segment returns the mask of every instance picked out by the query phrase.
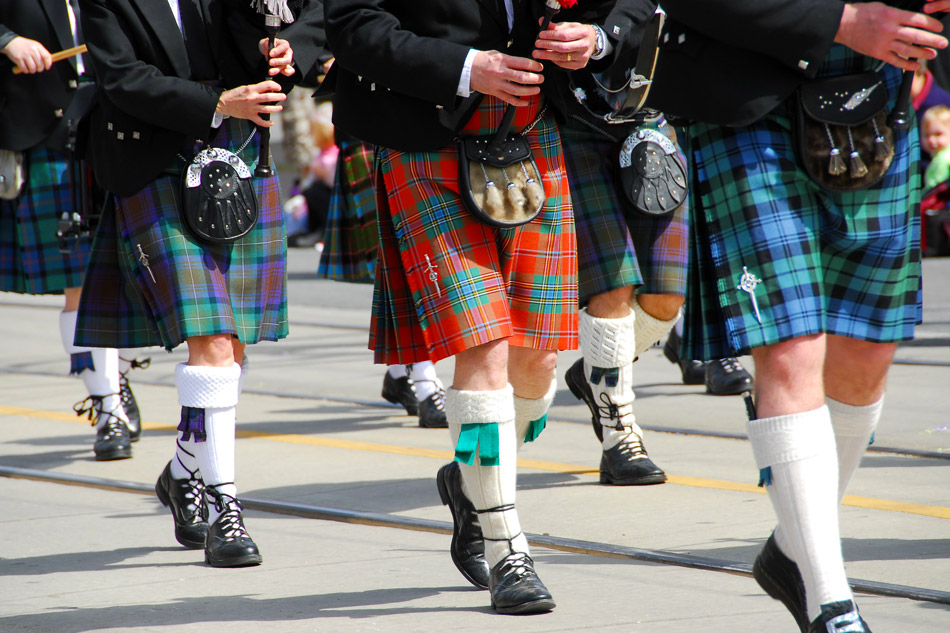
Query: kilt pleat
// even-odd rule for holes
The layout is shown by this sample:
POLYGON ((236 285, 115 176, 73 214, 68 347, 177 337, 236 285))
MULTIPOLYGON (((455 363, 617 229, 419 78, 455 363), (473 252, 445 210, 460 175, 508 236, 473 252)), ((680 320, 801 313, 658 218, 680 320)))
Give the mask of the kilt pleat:
MULTIPOLYGON (((710 359, 747 353, 752 349, 811 334, 826 333, 878 343, 909 340, 921 318, 919 231, 919 146, 916 126, 896 134, 894 162, 881 183, 872 188, 851 192, 831 192, 820 189, 798 166, 792 145, 789 109, 783 106, 752 125, 737 129, 696 123, 690 129, 689 152, 695 185, 692 197, 694 224, 684 352, 689 358, 710 359), (746 273, 758 280, 741 287, 746 273)), ((837 74, 862 63, 862 59, 835 46, 821 74, 837 74)), ((882 71, 893 103, 900 80, 899 70, 889 66, 882 71)))
POLYGON ((69 162, 66 154, 44 147, 37 147, 25 152, 26 186, 16 200, 0 200, 0 290, 28 294, 60 294, 65 288, 80 287, 88 259, 92 240, 88 235, 73 241, 75 247, 70 253, 60 253, 56 236, 60 215, 65 211, 72 212, 74 208, 69 183, 69 162))
MULTIPOLYGON (((266 179, 254 178, 253 185, 259 198, 260 218, 250 233, 239 240, 226 244, 204 244, 194 239, 183 226, 178 209, 180 176, 163 175, 132 196, 117 198, 114 212, 104 217, 97 234, 79 312, 76 340, 78 345, 120 347, 162 346, 170 350, 191 337, 230 333, 246 344, 283 338, 287 333, 286 280, 286 244, 279 200, 279 185, 276 175, 266 179)), ((246 121, 228 119, 213 145, 236 149, 252 129, 246 121)), ((252 142, 240 155, 253 170, 259 144, 252 142)))
POLYGON ((356 281, 371 282, 374 278, 378 246, 378 234, 376 224, 376 206, 373 179, 373 168, 374 154, 372 146, 358 141, 345 141, 341 143, 324 238, 324 249, 321 255, 318 270, 318 276, 341 281, 356 281))
MULTIPOLYGON (((527 135, 543 180, 548 202, 534 221, 512 229, 499 229, 482 224, 464 209, 459 195, 457 154, 454 146, 431 152, 402 152, 380 148, 377 196, 381 253, 377 273, 370 343, 377 362, 388 364, 438 360, 495 340, 508 339, 511 345, 544 350, 575 349, 577 342, 576 246, 568 189, 556 124, 546 115, 527 135)), ((504 111, 504 103, 487 97, 462 134, 487 134, 495 131, 504 111)), ((524 129, 535 117, 537 106, 519 109, 512 130, 524 129)))
MULTIPOLYGON (((580 305, 584 306, 592 296, 629 286, 638 286, 638 292, 685 296, 687 271, 688 233, 687 204, 683 205, 671 214, 659 217, 636 212, 626 200, 620 186, 618 154, 619 144, 590 129, 576 124, 560 127, 575 219, 578 250, 578 278, 580 305)), ((633 125, 616 129, 624 137, 635 130, 633 125)), ((665 125, 659 129, 670 130, 665 125)))

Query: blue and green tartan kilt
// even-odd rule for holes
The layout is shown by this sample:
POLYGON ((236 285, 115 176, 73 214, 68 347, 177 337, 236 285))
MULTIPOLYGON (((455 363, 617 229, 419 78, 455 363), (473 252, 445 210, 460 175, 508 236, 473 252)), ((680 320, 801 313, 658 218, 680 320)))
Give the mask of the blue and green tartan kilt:
MULTIPOLYGON (((794 153, 790 128, 790 102, 749 126, 733 128, 697 123, 690 127, 689 150, 694 186, 691 197, 693 224, 684 358, 709 359, 744 354, 755 348, 813 334, 826 333, 872 342, 894 342, 913 338, 915 325, 921 321, 921 297, 918 205, 920 196, 919 149, 916 121, 908 131, 896 132, 894 162, 882 181, 872 188, 850 192, 833 192, 820 189, 798 165, 794 153)), ((831 75, 868 69, 873 61, 835 45, 818 74, 831 75)), ((901 78, 900 70, 887 65, 882 71, 893 106, 901 78)))
MULTIPOLYGON (((97 233, 79 310, 76 345, 125 348, 162 345, 169 351, 190 337, 230 333, 245 345, 287 336, 286 275, 286 243, 276 174, 267 179, 253 178, 260 208, 259 221, 247 236, 227 244, 204 244, 194 239, 182 224, 178 207, 180 175, 164 174, 133 196, 117 198, 115 213, 104 215, 97 233)), ((236 150, 254 128, 248 121, 227 118, 212 145, 236 150)), ((256 137, 239 155, 253 171, 259 147, 256 137)))
MULTIPOLYGON (((627 201, 621 189, 619 169, 619 144, 591 129, 570 121, 560 129, 573 206, 578 246, 578 278, 580 305, 584 306, 592 296, 629 286, 637 286, 640 293, 685 296, 687 277, 688 223, 686 203, 667 216, 652 216, 637 212, 627 201)), ((635 130, 634 126, 616 127, 617 136, 624 138, 635 130)), ((670 127, 664 123, 658 128, 675 139, 670 127)))
POLYGON ((26 184, 16 200, 0 200, 0 290, 26 294, 58 294, 67 288, 79 287, 89 256, 91 239, 88 235, 72 241, 73 249, 67 253, 60 253, 56 236, 60 215, 65 211, 72 212, 74 208, 69 181, 69 162, 66 154, 44 147, 37 147, 24 152, 26 184))
POLYGON ((340 148, 324 239, 324 249, 321 255, 317 276, 341 281, 373 283, 378 249, 378 237, 373 172, 374 153, 373 146, 359 141, 342 141, 340 148))

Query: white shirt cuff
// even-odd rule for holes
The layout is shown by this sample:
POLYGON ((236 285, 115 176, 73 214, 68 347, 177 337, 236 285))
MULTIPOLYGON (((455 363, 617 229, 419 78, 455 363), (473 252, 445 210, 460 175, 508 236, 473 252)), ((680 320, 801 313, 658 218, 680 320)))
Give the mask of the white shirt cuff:
POLYGON ((470 97, 471 92, 471 77, 472 69, 475 57, 479 51, 475 49, 470 49, 465 59, 457 90, 457 96, 464 98, 470 97))
POLYGON ((219 128, 226 117, 226 115, 216 112, 213 117, 211 128, 219 128))

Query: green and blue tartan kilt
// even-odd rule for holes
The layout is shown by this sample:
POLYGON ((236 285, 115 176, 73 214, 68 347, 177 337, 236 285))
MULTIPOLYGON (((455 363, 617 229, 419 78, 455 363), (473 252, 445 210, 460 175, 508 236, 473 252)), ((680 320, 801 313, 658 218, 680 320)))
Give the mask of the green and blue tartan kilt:
POLYGON ((342 141, 340 148, 324 239, 324 249, 321 255, 317 276, 341 281, 360 282, 373 282, 376 264, 378 247, 378 236, 373 178, 373 167, 374 155, 373 146, 359 141, 342 141))
POLYGON ((0 290, 26 294, 60 294, 64 289, 80 287, 91 246, 91 237, 84 236, 72 241, 73 251, 66 253, 60 253, 56 236, 60 214, 74 210, 69 181, 69 160, 65 154, 45 147, 37 147, 24 152, 26 182, 20 196, 14 200, 0 200, 0 290))
MULTIPOLYGON (((194 239, 183 225, 179 213, 180 175, 163 175, 133 196, 117 198, 115 212, 103 216, 97 233, 83 291, 77 324, 76 345, 117 348, 162 346, 170 350, 191 337, 230 333, 245 345, 287 336, 286 275, 286 241, 280 205, 278 177, 253 179, 260 210, 258 222, 247 236, 227 244, 204 244, 194 239)), ((226 120, 212 145, 236 150, 254 128, 249 122, 232 118, 226 120)), ((253 171, 259 148, 256 137, 239 155, 253 171)))
MULTIPOLYGON (((919 146, 915 121, 909 131, 896 132, 894 161, 881 183, 872 188, 851 192, 833 192, 820 189, 796 163, 790 129, 790 101, 750 126, 730 128, 699 123, 690 126, 689 153, 694 184, 691 197, 693 221, 684 358, 709 359, 744 354, 752 349, 808 335, 826 333, 872 342, 892 342, 911 339, 921 318, 921 300, 918 204, 920 195, 919 146)), ((831 75, 866 69, 873 61, 835 45, 818 74, 831 75)), ((888 65, 882 70, 893 107, 901 78, 900 70, 888 65)))
MULTIPOLYGON (((685 296, 687 277, 688 228, 687 205, 682 205, 673 213, 663 216, 653 216, 637 212, 628 202, 621 188, 619 168, 619 143, 587 127, 569 122, 560 129, 574 213, 578 248, 578 278, 580 305, 584 306, 592 296, 629 286, 638 286, 638 292, 685 296)), ((635 125, 616 126, 616 131, 623 139, 635 130, 635 125)), ((670 127, 664 124, 658 128, 675 139, 670 127)))
MULTIPOLYGON (((576 247, 569 193, 557 127, 551 115, 545 115, 527 136, 542 179, 548 202, 532 222, 505 230, 479 223, 464 207, 459 194, 457 149, 454 145, 430 152, 404 152, 378 148, 377 197, 381 254, 377 268, 370 342, 377 363, 401 364, 440 359, 489 342, 506 338, 511 345, 540 350, 574 349, 577 345, 576 247)), ((505 103, 487 96, 462 133, 478 135, 494 133, 503 115, 505 103)), ((537 99, 532 106, 519 107, 511 131, 521 130, 536 118, 537 99)))

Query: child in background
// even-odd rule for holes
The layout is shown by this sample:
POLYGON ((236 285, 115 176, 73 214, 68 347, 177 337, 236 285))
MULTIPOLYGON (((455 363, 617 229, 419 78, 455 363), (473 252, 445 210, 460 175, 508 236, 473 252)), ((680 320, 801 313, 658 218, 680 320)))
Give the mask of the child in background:
POLYGON ((925 189, 931 189, 950 178, 950 123, 950 107, 939 105, 927 109, 921 118, 920 126, 921 148, 931 156, 931 161, 924 174, 924 183, 925 189))

